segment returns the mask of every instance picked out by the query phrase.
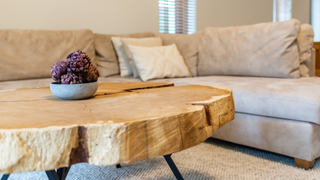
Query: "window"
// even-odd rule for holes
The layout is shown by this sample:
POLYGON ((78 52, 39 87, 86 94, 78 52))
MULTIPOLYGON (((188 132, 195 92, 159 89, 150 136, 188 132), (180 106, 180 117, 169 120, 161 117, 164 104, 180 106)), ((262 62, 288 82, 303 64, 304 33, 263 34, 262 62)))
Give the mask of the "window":
POLYGON ((311 3, 311 24, 313 27, 315 33, 314 40, 316 42, 320 42, 320 0, 312 0, 311 3))
POLYGON ((178 34, 176 33, 190 34, 194 33, 196 31, 195 10, 196 4, 196 0, 159 0, 159 33, 163 33, 178 34))
POLYGON ((292 0, 273 0, 273 22, 279 21, 283 21, 291 19, 292 13, 291 14, 292 4, 292 0))

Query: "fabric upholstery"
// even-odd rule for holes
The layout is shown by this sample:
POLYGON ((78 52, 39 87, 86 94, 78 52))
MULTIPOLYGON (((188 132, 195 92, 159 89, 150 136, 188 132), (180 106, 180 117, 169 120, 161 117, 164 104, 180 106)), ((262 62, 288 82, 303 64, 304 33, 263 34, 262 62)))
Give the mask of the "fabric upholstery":
POLYGON ((315 53, 316 53, 314 48, 312 48, 311 53, 311 57, 309 63, 308 60, 306 64, 309 70, 309 76, 313 77, 314 75, 315 77, 315 72, 316 70, 315 65, 316 67, 315 63, 316 59, 315 61, 315 53))
MULTIPOLYGON (((42 79, 34 79, 26 80, 10 81, 0 82, 0 91, 5 90, 17 89, 24 88, 36 88, 45 86, 49 86, 51 82, 55 82, 50 78, 44 78, 42 79)), ((99 83, 110 82, 142 82, 140 81, 142 80, 131 77, 121 77, 118 75, 113 75, 115 76, 103 77, 99 77, 98 81, 99 83)))
POLYGON ((135 64, 138 70, 140 78, 145 81, 152 79, 170 77, 190 77, 192 76, 190 72, 178 50, 175 44, 173 44, 168 46, 146 47, 128 45, 129 49, 131 53, 135 64))
POLYGON ((119 37, 111 37, 112 42, 117 55, 119 64, 120 72, 120 76, 122 77, 131 76, 133 75, 133 71, 129 63, 129 61, 126 55, 123 44, 122 45, 121 38, 119 37))
POLYGON ((177 47, 184 59, 186 64, 190 70, 193 76, 198 76, 197 68, 198 66, 198 54, 199 52, 198 47, 200 42, 201 34, 202 36, 202 31, 200 31, 190 35, 188 34, 165 34, 159 33, 155 34, 156 37, 160 37, 162 39, 163 45, 167 45, 176 44, 177 47))
POLYGON ((97 68, 99 71, 101 77, 105 77, 113 75, 116 75, 120 73, 119 68, 117 57, 113 45, 111 41, 111 37, 120 37, 137 38, 154 37, 154 34, 151 32, 145 32, 147 33, 126 34, 121 35, 103 34, 94 34, 95 37, 94 41, 95 53, 96 55, 95 60, 97 68))
POLYGON ((295 78, 299 78, 299 55, 296 40, 300 30, 300 21, 293 19, 280 22, 270 22, 244 26, 219 28, 210 27, 205 29, 200 41, 199 50, 199 60, 198 71, 200 76, 209 75, 244 75, 249 76, 272 77, 295 78))
POLYGON ((316 124, 320 124, 320 77, 304 77, 296 79, 272 78, 243 77, 231 76, 207 76, 205 77, 181 78, 157 80, 152 81, 161 81, 172 82, 176 85, 197 84, 203 84, 215 86, 219 86, 231 88, 233 91, 235 106, 235 111, 245 113, 279 118, 296 120, 315 123, 316 124))
POLYGON ((123 83, 128 82, 143 82, 138 78, 133 78, 132 76, 128 77, 122 77, 118 75, 112 75, 114 76, 110 76, 106 78, 99 78, 98 81, 99 83, 110 82, 119 82, 123 83))
POLYGON ((50 70, 52 65, 61 60, 66 61, 66 57, 71 53, 80 49, 88 54, 90 58, 94 60, 94 48, 93 44, 94 38, 93 34, 91 30, 71 30, 67 31, 41 30, 0 30, 0 81, 18 80, 22 79, 43 78, 51 77, 50 70))
POLYGON ((121 38, 122 43, 125 54, 128 60, 133 73, 134 78, 139 78, 139 74, 136 66, 133 61, 133 58, 129 49, 128 46, 129 45, 139 46, 148 47, 162 46, 162 43, 161 38, 157 37, 151 38, 121 38))
POLYGON ((312 161, 320 156, 320 126, 312 123, 291 120, 266 117, 239 113, 235 113, 235 119, 219 129, 213 132, 212 137, 244 145, 277 153, 296 158, 312 161))
POLYGON ((314 37, 314 33, 313 28, 310 24, 303 24, 302 23, 300 32, 297 38, 297 43, 299 51, 299 60, 300 64, 299 69, 301 78, 302 77, 309 77, 309 71, 308 64, 311 63, 312 51, 314 37))

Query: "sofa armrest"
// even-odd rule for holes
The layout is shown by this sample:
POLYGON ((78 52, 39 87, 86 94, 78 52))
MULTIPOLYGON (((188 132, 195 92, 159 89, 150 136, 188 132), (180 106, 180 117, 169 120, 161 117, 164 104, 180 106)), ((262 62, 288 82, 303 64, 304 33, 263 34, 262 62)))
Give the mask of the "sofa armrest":
POLYGON ((315 50, 316 49, 312 48, 311 53, 310 61, 308 61, 307 65, 309 69, 309 73, 310 77, 316 76, 315 75, 315 70, 316 72, 315 67, 315 50))

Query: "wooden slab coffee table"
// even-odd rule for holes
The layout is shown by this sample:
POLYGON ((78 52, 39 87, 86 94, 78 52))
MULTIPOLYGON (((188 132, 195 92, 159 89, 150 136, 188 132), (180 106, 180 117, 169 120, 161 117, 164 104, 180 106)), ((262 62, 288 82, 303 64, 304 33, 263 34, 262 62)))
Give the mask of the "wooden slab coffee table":
POLYGON ((174 87, 172 83, 148 83, 101 83, 96 94, 92 98, 81 100, 61 100, 52 95, 49 87, 0 91, 0 173, 8 174, 1 178, 6 179, 10 173, 15 173, 40 170, 46 171, 49 179, 64 179, 71 165, 83 162, 95 165, 116 165, 120 167, 119 163, 128 163, 160 156, 164 156, 178 179, 183 179, 171 158, 171 154, 199 144, 211 136, 212 132, 234 119, 234 103, 231 89, 219 87, 200 85, 191 85, 174 87), (59 169, 56 174, 55 169, 59 169))

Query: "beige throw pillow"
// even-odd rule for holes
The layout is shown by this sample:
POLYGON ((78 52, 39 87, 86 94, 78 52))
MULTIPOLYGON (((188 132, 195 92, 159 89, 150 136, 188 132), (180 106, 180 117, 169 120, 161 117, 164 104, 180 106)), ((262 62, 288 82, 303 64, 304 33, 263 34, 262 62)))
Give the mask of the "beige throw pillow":
POLYGON ((95 62, 100 74, 100 77, 105 77, 113 75, 119 74, 119 64, 117 58, 117 56, 112 43, 111 38, 112 37, 118 37, 139 38, 152 37, 155 35, 151 32, 144 32, 146 33, 126 34, 119 35, 111 34, 94 34, 95 38, 94 39, 95 61, 95 62))
POLYGON ((287 21, 263 23, 245 26, 218 28, 211 27, 205 29, 199 47, 199 62, 198 69, 199 75, 236 75, 251 76, 272 77, 297 78, 300 76, 299 71, 299 54, 296 40, 300 30, 300 21, 293 19, 287 21))
POLYGON ((155 34, 156 37, 160 37, 162 40, 163 45, 167 45, 176 44, 177 47, 184 59, 186 64, 194 77, 198 76, 198 70, 197 72, 198 64, 199 44, 201 39, 202 31, 200 31, 193 34, 169 34, 159 33, 155 34))
POLYGON ((137 78, 139 77, 139 74, 137 69, 133 61, 133 59, 130 51, 128 47, 128 45, 141 46, 145 47, 149 47, 162 46, 162 43, 161 38, 157 37, 158 38, 149 37, 151 38, 121 38, 122 43, 126 56, 127 59, 132 70, 133 74, 134 77, 137 78))
POLYGON ((133 58, 133 60, 138 70, 140 77, 142 81, 146 81, 152 79, 169 77, 167 78, 182 77, 190 77, 192 76, 188 68, 185 63, 183 58, 180 54, 175 44, 174 45, 155 47, 144 47, 128 45, 128 46, 133 58))

